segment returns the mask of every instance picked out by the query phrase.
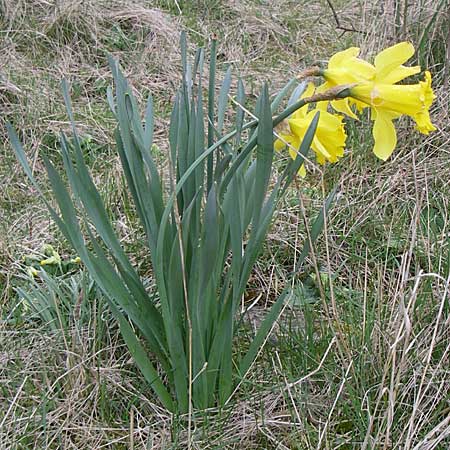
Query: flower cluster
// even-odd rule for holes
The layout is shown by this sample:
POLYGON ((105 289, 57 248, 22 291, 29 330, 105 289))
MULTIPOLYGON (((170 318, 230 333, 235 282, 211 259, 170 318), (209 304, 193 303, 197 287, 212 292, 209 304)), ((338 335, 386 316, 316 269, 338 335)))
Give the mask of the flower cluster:
MULTIPOLYGON (((295 158, 296 152, 316 112, 321 111, 312 148, 319 163, 336 162, 344 153, 346 138, 343 120, 344 115, 357 119, 357 115, 369 107, 373 123, 374 151, 376 156, 385 161, 390 157, 397 143, 397 134, 392 120, 406 114, 415 121, 417 130, 425 135, 436 129, 430 120, 429 109, 435 97, 431 85, 431 73, 425 70, 424 80, 414 84, 397 84, 407 77, 418 74, 421 70, 419 66, 407 66, 402 65, 415 54, 413 44, 406 42, 402 42, 382 51, 376 56, 373 64, 359 58, 359 48, 353 47, 332 56, 326 69, 314 69, 307 73, 322 76, 325 82, 316 88, 311 82, 301 97, 308 97, 314 93, 322 93, 337 86, 349 86, 349 97, 330 101, 331 107, 341 115, 328 113, 328 102, 319 102, 314 110, 308 110, 308 104, 296 111, 288 120, 288 125, 279 134, 279 138, 275 142, 275 147, 278 151, 288 143, 291 156, 295 158)), ((303 166, 300 170, 301 175, 306 174, 303 166)))
POLYGON ((80 266, 81 262, 80 257, 65 259, 62 258, 52 245, 44 244, 41 250, 41 255, 36 255, 32 254, 23 256, 22 261, 25 265, 27 274, 31 277, 38 277, 40 269, 44 269, 47 273, 54 275, 61 275, 76 269, 80 266))

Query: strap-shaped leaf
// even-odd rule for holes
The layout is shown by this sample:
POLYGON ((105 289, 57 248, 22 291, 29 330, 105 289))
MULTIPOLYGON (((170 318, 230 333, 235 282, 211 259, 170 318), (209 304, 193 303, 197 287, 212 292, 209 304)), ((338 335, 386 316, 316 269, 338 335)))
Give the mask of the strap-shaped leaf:
MULTIPOLYGON (((195 102, 192 98, 190 111, 187 123, 188 125, 186 146, 184 151, 186 152, 185 163, 184 161, 185 167, 183 171, 179 171, 181 175, 196 159, 196 143, 197 121, 197 115, 195 102)), ((189 177, 183 187, 183 206, 186 207, 190 204, 197 190, 195 184, 196 177, 195 176, 201 166, 189 177)), ((181 150, 180 148, 179 159, 181 156, 181 150)))
POLYGON ((264 85, 259 100, 259 108, 260 112, 259 118, 257 138, 256 171, 254 184, 253 201, 253 215, 252 219, 253 227, 257 228, 259 223, 259 219, 261 211, 266 194, 270 178, 272 166, 274 149, 273 146, 273 139, 272 118, 267 85, 264 85))
POLYGON ((129 276, 127 288, 123 284, 104 253, 90 234, 92 243, 97 250, 98 257, 103 262, 95 268, 92 262, 92 257, 86 248, 72 201, 60 177, 49 161, 44 158, 44 161, 54 194, 60 208, 65 229, 73 246, 94 277, 96 281, 105 293, 122 307, 146 336, 154 351, 164 360, 166 351, 165 339, 162 333, 160 314, 150 302, 145 292, 141 292, 139 284, 133 284, 140 281, 132 279, 132 272, 125 272, 129 276), (141 311, 131 299, 128 287, 140 300, 139 304, 142 309, 141 311))
POLYGON ((262 249, 262 245, 265 238, 272 219, 275 207, 277 203, 277 199, 279 192, 279 185, 276 185, 269 198, 262 209, 259 222, 257 227, 252 228, 250 238, 245 249, 242 268, 240 275, 240 281, 238 289, 235 291, 237 295, 233 301, 235 306, 245 291, 245 290, 250 274, 257 257, 262 249))
POLYGON ((245 113, 244 109, 245 107, 246 97, 244 83, 240 77, 238 80, 236 100, 238 104, 236 114, 236 122, 235 126, 236 130, 235 143, 236 146, 240 146, 241 142, 241 137, 244 121, 245 113))
MULTIPOLYGON (((178 120, 177 151, 177 160, 176 158, 177 167, 178 179, 182 177, 185 173, 188 168, 188 164, 187 160, 189 139, 189 132, 188 117, 189 111, 185 104, 186 102, 185 94, 181 92, 180 97, 180 104, 178 120)), ((185 189, 185 185, 183 185, 183 192, 185 189)), ((181 206, 180 208, 181 212, 183 209, 181 206)))
MULTIPOLYGON (((160 350, 164 351, 164 345, 158 346, 153 336, 154 330, 149 330, 146 323, 141 321, 143 317, 142 313, 133 313, 133 305, 129 300, 129 295, 118 280, 108 261, 104 259, 101 261, 90 254, 85 245, 76 214, 72 201, 61 179, 52 165, 44 158, 47 171, 52 188, 62 214, 62 220, 54 210, 43 197, 44 201, 48 207, 53 218, 65 236, 78 253, 96 282, 107 296, 112 311, 119 322, 122 333, 129 349, 144 376, 154 390, 163 405, 170 410, 174 411, 174 406, 170 395, 162 383, 156 370, 153 366, 124 316, 115 305, 114 300, 125 310, 133 316, 135 321, 145 334, 153 351, 159 355, 164 366, 164 357, 160 350)), ((10 124, 8 130, 14 150, 25 172, 35 187, 42 193, 34 178, 22 147, 10 124)))
MULTIPOLYGON (((214 112, 215 100, 215 84, 216 68, 217 46, 217 40, 213 37, 211 41, 210 54, 209 79, 208 92, 208 147, 212 146, 214 142, 214 126, 215 116, 214 112)), ((212 153, 208 155, 207 164, 207 193, 213 184, 213 176, 214 156, 212 153)))
POLYGON ((287 106, 289 107, 296 103, 300 98, 300 97, 305 90, 307 85, 307 83, 303 81, 304 82, 299 83, 294 90, 291 95, 288 101, 288 105, 287 106))
POLYGON ((294 87, 297 82, 296 78, 292 79, 281 89, 272 102, 271 107, 271 108, 273 112, 277 110, 282 101, 293 87, 294 87))
POLYGON ((227 70, 220 90, 218 102, 217 130, 218 134, 222 134, 223 127, 228 104, 228 95, 230 90, 231 84, 231 75, 232 77, 231 65, 227 70))
POLYGON ((214 181, 218 184, 220 184, 223 174, 227 169, 233 158, 232 154, 227 154, 222 157, 222 158, 218 159, 215 171, 214 177, 214 181))
MULTIPOLYGON (((255 133, 248 141, 245 146, 232 163, 230 167, 225 175, 222 180, 220 188, 221 196, 225 192, 228 186, 236 171, 241 165, 245 165, 251 153, 255 147, 257 143, 257 137, 255 133)), ((225 135, 223 139, 228 138, 225 135)))
POLYGON ((182 31, 180 35, 181 65, 182 63, 182 83, 183 99, 183 103, 181 106, 188 110, 189 106, 189 100, 191 96, 190 92, 192 79, 191 78, 191 72, 189 67, 189 63, 187 57, 187 43, 186 32, 182 31))
POLYGON ((202 243, 201 244, 202 252, 201 256, 202 264, 200 275, 200 292, 207 288, 206 287, 213 273, 212 269, 216 267, 216 263, 218 256, 219 245, 220 239, 225 239, 225 237, 220 235, 218 215, 218 211, 215 185, 213 185, 210 191, 209 191, 204 213, 204 222, 202 243))
POLYGON ((127 181, 132 192, 134 201, 148 238, 151 252, 154 253, 159 224, 163 209, 163 202, 160 177, 150 152, 153 123, 151 97, 147 105, 145 130, 142 129, 140 118, 136 101, 116 61, 110 59, 110 65, 113 72, 116 87, 117 117, 119 124, 119 133, 115 136, 125 173, 129 172, 130 176, 127 176, 127 181), (145 165, 149 174, 149 183, 147 179, 145 165))
MULTIPOLYGON (((149 173, 148 191, 151 197, 152 202, 148 205, 147 214, 151 213, 156 226, 159 224, 163 209, 163 197, 160 177, 152 156, 151 151, 153 132, 153 112, 151 96, 149 94, 146 113, 145 129, 142 131, 137 103, 129 87, 127 92, 124 98, 127 109, 130 113, 129 118, 132 141, 135 147, 138 152, 136 164, 142 165, 143 160, 149 173)), ((147 185, 146 183, 141 185, 145 188, 147 185)), ((143 166, 141 172, 145 173, 143 166)))
POLYGON ((175 177, 177 180, 177 161, 178 139, 179 134, 178 131, 179 127, 180 103, 180 98, 181 94, 178 92, 176 96, 174 101, 170 119, 169 132, 170 156, 170 161, 172 168, 172 172, 171 176, 175 177))
POLYGON ((154 305, 150 302, 144 288, 135 271, 124 252, 113 230, 102 201, 85 165, 80 149, 76 147, 75 150, 76 168, 72 165, 70 154, 68 154, 66 145, 63 145, 63 156, 67 174, 72 188, 83 204, 87 213, 94 224, 98 233, 110 250, 113 257, 117 264, 125 282, 128 288, 139 300, 141 305, 145 306, 145 311, 148 315, 147 319, 151 325, 152 329, 158 334, 157 340, 163 343, 162 330, 160 324, 159 314, 154 305))
MULTIPOLYGON (((195 160, 205 152, 205 126, 204 122, 205 120, 203 108, 203 103, 202 80, 204 60, 204 52, 202 51, 199 58, 198 69, 199 73, 198 76, 198 82, 196 106, 196 117, 194 146, 195 148, 195 160)), ((205 175, 204 162, 202 162, 195 171, 195 180, 194 185, 196 191, 205 184, 205 175)))
MULTIPOLYGON (((217 322, 214 335, 211 338, 211 345, 208 359, 207 382, 209 387, 212 392, 216 391, 217 381, 221 375, 222 367, 221 365, 224 360, 232 361, 232 354, 231 347, 227 339, 231 335, 232 337, 233 322, 234 318, 232 314, 232 306, 230 301, 227 301, 223 307, 217 322)), ((227 383, 222 380, 222 396, 226 396, 228 390, 227 383)), ((226 375, 231 376, 228 370, 226 375)))

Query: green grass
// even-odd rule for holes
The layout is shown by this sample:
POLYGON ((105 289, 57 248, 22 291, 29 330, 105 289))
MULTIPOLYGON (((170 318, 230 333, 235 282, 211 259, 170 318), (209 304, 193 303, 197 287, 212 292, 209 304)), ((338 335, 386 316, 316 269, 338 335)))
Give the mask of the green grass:
MULTIPOLYGON (((31 283, 23 275, 22 256, 39 251, 43 242, 52 243, 64 257, 70 256, 67 245, 49 220, 39 199, 21 175, 4 134, 4 120, 25 131, 24 140, 38 177, 45 184, 39 153, 58 161, 58 129, 68 130, 59 84, 62 74, 73 82, 74 107, 84 140, 86 158, 117 222, 126 252, 132 255, 142 277, 153 282, 148 255, 139 243, 135 211, 118 173, 117 157, 112 149, 112 120, 105 101, 107 86, 112 82, 105 64, 107 51, 120 58, 141 101, 151 89, 158 117, 156 139, 161 172, 166 167, 168 110, 178 79, 178 32, 186 26, 193 44, 207 44, 210 32, 220 32, 220 68, 230 62, 256 94, 263 79, 269 78, 274 90, 304 67, 321 60, 350 45, 360 45, 365 54, 372 54, 396 38, 389 10, 375 10, 344 1, 333 3, 346 23, 360 23, 366 34, 340 33, 325 2, 214 2, 178 2, 182 15, 174 2, 153 2, 160 16, 120 10, 118 2, 102 9, 86 1, 89 14, 70 9, 64 1, 59 12, 46 2, 34 0, 28 10, 5 0, 3 29, 17 30, 0 34, 6 57, 1 75, 22 91, 6 90, 0 77, 0 101, 3 107, 0 125, 0 405, 0 448, 17 449, 103 448, 116 449, 143 448, 168 449, 187 448, 187 418, 171 416, 159 406, 139 376, 108 312, 100 307, 100 297, 92 298, 90 321, 76 321, 69 312, 68 327, 56 332, 21 306, 15 287, 30 289, 31 283)), ((371 134, 366 124, 354 124, 349 132, 349 154, 339 163, 324 170, 325 191, 339 184, 338 200, 328 219, 327 230, 299 276, 295 305, 286 310, 254 367, 228 407, 207 416, 195 416, 192 449, 316 449, 328 449, 379 448, 432 448, 442 450, 449 448, 449 349, 448 326, 450 307, 445 283, 450 272, 449 162, 447 121, 448 93, 436 83, 438 98, 432 115, 440 130, 425 139, 402 126, 393 160, 383 164, 371 154, 371 134)), ((244 353, 254 325, 282 288, 306 235, 297 191, 292 189, 274 225, 264 252, 252 276, 242 307, 252 309, 245 315, 236 351, 244 353)), ((441 15, 434 16, 433 2, 424 0, 410 6, 405 31, 417 48, 424 36, 419 57, 431 66, 435 80, 442 80, 446 37, 441 15), (419 28, 416 18, 432 27, 419 28)), ((321 209, 321 174, 314 170, 301 184, 308 218, 321 209)), ((61 286, 82 273, 76 272, 55 281, 61 286)))

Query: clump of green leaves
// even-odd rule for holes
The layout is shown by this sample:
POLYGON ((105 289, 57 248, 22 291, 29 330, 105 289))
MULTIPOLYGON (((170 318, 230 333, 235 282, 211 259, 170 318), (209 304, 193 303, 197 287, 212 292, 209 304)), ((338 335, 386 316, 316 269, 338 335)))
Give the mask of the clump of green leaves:
MULTIPOLYGON (((239 305, 255 262, 261 250, 278 203, 293 180, 310 147, 318 120, 317 113, 298 151, 297 159, 289 161, 283 172, 276 177, 273 168, 273 128, 306 102, 299 99, 274 119, 273 115, 296 81, 290 82, 270 104, 267 85, 263 87, 254 110, 255 120, 245 122, 246 95, 243 82, 238 80, 236 100, 241 106, 236 112, 234 129, 224 135, 224 126, 231 83, 231 70, 227 71, 216 100, 215 41, 211 48, 206 118, 204 110, 204 88, 202 83, 205 61, 204 51, 199 48, 191 65, 188 60, 185 37, 181 39, 183 81, 174 102, 169 132, 170 189, 167 194, 151 153, 153 137, 153 105, 149 95, 143 120, 136 100, 116 61, 110 60, 116 90, 108 90, 108 102, 117 121, 115 140, 129 190, 145 233, 156 283, 156 290, 149 292, 125 253, 111 223, 104 204, 84 161, 82 147, 75 127, 67 83, 63 83, 64 97, 73 133, 73 140, 61 133, 61 149, 69 190, 51 162, 43 158, 59 212, 47 204, 53 218, 106 297, 110 308, 118 322, 124 339, 141 372, 163 405, 171 411, 185 413, 192 407, 200 409, 225 404, 236 387, 249 370, 289 295, 289 286, 275 302, 243 355, 234 356, 233 341, 236 331, 239 305)), ((37 188, 23 149, 10 126, 10 137, 17 156, 27 174, 37 188)), ((314 225, 314 237, 323 220, 319 218, 314 225)), ((309 246, 305 246, 302 257, 306 256, 309 246)))

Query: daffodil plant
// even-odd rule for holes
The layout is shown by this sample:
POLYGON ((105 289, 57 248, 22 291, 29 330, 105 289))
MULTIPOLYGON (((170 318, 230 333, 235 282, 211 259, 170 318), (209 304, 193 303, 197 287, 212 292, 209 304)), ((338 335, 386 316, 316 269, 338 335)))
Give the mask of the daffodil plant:
MULTIPOLYGON (((63 82, 63 92, 74 138, 61 134, 61 151, 69 189, 50 160, 43 158, 59 212, 43 197, 54 220, 104 294, 135 362, 163 406, 173 412, 184 413, 226 404, 251 368, 275 321, 290 298, 289 284, 268 312, 259 329, 240 353, 233 350, 242 311, 240 307, 252 269, 261 250, 273 217, 283 197, 298 172, 305 176, 304 162, 311 148, 318 163, 335 162, 344 156, 345 142, 344 115, 355 117, 355 112, 370 108, 374 122, 375 153, 385 160, 395 148, 395 131, 391 121, 405 113, 414 118, 421 133, 433 130, 428 113, 433 97, 428 72, 424 82, 414 85, 397 85, 400 80, 418 72, 418 68, 408 68, 401 65, 411 56, 411 45, 404 43, 381 52, 372 65, 358 58, 358 49, 350 49, 332 56, 328 69, 311 68, 301 75, 323 76, 326 82, 316 89, 314 84, 292 80, 270 101, 267 85, 263 87, 250 119, 246 114, 249 108, 242 80, 238 80, 234 103, 237 107, 234 119, 226 126, 231 84, 231 70, 227 72, 216 96, 216 41, 211 45, 207 108, 205 108, 203 82, 205 52, 199 49, 192 64, 188 63, 186 40, 182 36, 182 83, 174 102, 168 134, 169 149, 167 153, 169 183, 164 183, 153 154, 153 106, 150 96, 142 117, 135 97, 117 62, 110 60, 115 89, 108 92, 108 102, 116 120, 115 141, 126 181, 144 232, 156 288, 150 292, 143 283, 139 271, 128 258, 86 165, 73 116, 68 84, 63 82), (286 145, 292 158, 287 165, 274 167, 274 149, 281 151, 286 145), (277 113, 292 89, 293 93, 282 113, 277 113)), ((9 125, 9 134, 15 153, 35 188, 39 189, 17 135, 9 125)), ((298 264, 305 258, 312 242, 319 234, 332 198, 332 193, 312 227, 311 240, 305 243, 298 264)))

